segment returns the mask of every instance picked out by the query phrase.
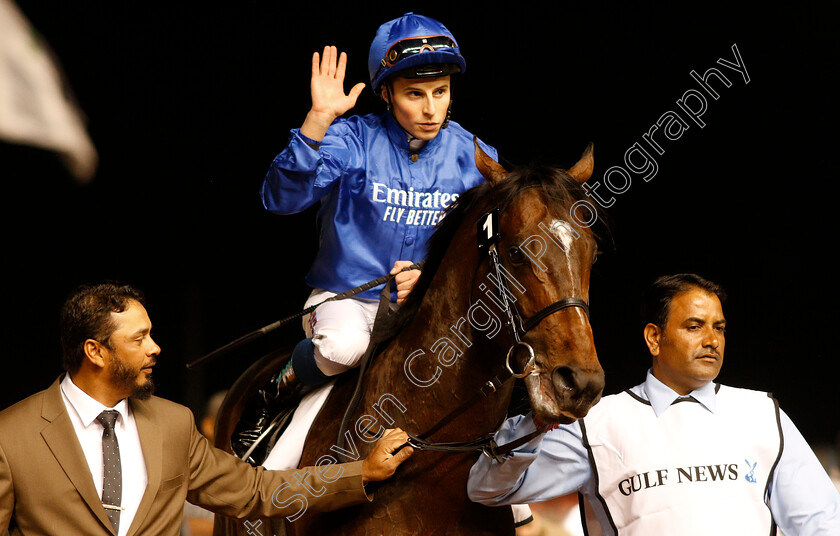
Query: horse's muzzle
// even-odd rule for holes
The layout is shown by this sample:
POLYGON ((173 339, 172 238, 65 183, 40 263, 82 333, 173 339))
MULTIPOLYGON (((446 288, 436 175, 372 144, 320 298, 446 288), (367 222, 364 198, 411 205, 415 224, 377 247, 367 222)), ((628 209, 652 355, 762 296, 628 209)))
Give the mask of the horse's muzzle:
POLYGON ((555 399, 559 410, 564 414, 572 418, 577 419, 584 417, 592 406, 600 399, 605 383, 603 370, 592 371, 560 364, 551 372, 551 382, 554 389, 555 399))

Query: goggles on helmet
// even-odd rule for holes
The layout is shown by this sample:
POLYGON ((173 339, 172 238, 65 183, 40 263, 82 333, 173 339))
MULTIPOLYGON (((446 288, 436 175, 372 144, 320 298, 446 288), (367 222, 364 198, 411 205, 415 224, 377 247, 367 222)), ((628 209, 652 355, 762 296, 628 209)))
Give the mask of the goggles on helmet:
POLYGON ((413 37, 400 40, 395 43, 390 47, 385 56, 381 61, 382 67, 391 67, 407 57, 427 51, 435 51, 446 48, 454 48, 458 46, 450 37, 443 35, 434 35, 423 37, 413 37))

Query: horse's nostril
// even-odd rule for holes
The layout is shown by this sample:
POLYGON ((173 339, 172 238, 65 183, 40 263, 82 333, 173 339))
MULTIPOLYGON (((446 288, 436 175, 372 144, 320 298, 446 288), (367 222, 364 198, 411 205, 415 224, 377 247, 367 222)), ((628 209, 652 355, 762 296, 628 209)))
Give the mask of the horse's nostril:
POLYGON ((552 382, 558 393, 564 391, 574 391, 576 387, 574 372, 569 367, 563 366, 557 366, 552 373, 552 382))

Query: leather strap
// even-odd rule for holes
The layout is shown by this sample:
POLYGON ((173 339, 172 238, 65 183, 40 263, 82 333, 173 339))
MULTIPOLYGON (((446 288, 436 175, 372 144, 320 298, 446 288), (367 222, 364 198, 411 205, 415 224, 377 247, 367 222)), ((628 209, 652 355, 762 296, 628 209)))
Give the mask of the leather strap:
POLYGON ((587 303, 580 298, 570 297, 555 302, 543 308, 530 318, 523 326, 523 332, 526 333, 538 325, 543 319, 557 311, 567 308, 574 307, 578 307, 584 310, 585 314, 589 317, 589 308, 587 303))

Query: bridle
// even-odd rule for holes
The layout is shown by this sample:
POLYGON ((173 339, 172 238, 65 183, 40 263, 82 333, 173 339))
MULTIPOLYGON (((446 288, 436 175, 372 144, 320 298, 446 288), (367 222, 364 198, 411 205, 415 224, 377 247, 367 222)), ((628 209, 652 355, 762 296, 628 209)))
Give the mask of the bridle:
MULTIPOLYGON (((495 276, 498 293, 496 297, 504 315, 511 342, 505 361, 505 372, 490 379, 469 398, 442 418, 424 433, 414 436, 409 433, 409 440, 393 452, 394 454, 406 446, 411 446, 416 449, 452 453, 478 451, 500 462, 507 453, 546 431, 548 427, 544 427, 514 441, 498 447, 494 440, 494 433, 469 441, 444 443, 428 441, 428 438, 447 425, 479 401, 490 396, 511 380, 525 377, 534 373, 535 365, 535 354, 531 345, 523 340, 524 336, 549 316, 564 309, 575 307, 582 309, 588 318, 590 305, 584 300, 577 297, 566 297, 544 307, 525 321, 510 299, 513 295, 507 285, 503 267, 497 249, 500 238, 499 229, 500 211, 497 207, 484 214, 477 222, 479 252, 485 251, 491 265, 490 269, 495 276), (516 373, 510 365, 510 358, 518 347, 524 347, 528 353, 528 359, 522 372, 516 373)), ((382 297, 390 296, 390 281, 383 290, 382 297)), ((343 440, 345 427, 343 425, 339 431, 339 443, 343 440)), ((350 407, 345 415, 345 422, 350 411, 350 407)), ((479 259, 479 267, 484 259, 479 259)))
POLYGON ((588 318, 589 314, 589 307, 587 302, 580 298, 574 297, 567 297, 545 306, 524 322, 522 316, 509 298, 512 294, 509 289, 503 274, 503 267, 497 249, 500 238, 499 227, 500 210, 495 208, 480 217, 477 224, 478 230, 478 247, 480 252, 486 251, 497 283, 499 304, 505 316, 505 321, 512 344, 508 350, 505 362, 506 368, 512 378, 523 378, 532 373, 535 367, 535 354, 531 345, 523 340, 524 336, 544 319, 554 313, 567 308, 574 307, 581 308, 588 318), (515 373, 510 364, 510 359, 517 347, 524 347, 528 353, 528 359, 521 373, 515 373))

